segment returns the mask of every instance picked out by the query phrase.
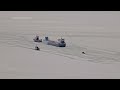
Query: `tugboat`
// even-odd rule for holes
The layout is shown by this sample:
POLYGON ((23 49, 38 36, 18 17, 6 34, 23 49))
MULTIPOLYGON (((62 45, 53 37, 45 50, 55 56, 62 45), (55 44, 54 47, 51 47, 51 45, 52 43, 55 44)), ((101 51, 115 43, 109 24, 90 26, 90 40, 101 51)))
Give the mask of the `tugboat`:
POLYGON ((35 50, 40 51, 40 49, 36 44, 35 49, 35 50))
POLYGON ((37 36, 33 39, 35 43, 36 42, 42 42, 42 39, 39 39, 39 36, 37 36))

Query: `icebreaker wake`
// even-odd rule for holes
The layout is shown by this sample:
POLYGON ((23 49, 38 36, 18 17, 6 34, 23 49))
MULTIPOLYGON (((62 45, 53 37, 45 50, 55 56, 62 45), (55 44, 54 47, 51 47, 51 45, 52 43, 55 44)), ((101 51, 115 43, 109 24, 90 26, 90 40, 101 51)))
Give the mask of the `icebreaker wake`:
POLYGON ((50 46, 45 45, 42 43, 36 44, 38 43, 31 41, 33 40, 29 38, 30 36, 22 34, 14 33, 7 33, 1 32, 0 35, 0 43, 1 47, 3 45, 9 46, 7 45, 14 47, 18 47, 34 50, 33 46, 34 47, 37 44, 40 48, 42 52, 45 52, 53 54, 59 55, 73 59, 73 60, 76 59, 76 56, 78 61, 79 61, 79 58, 83 58, 88 61, 99 63, 105 63, 120 62, 120 56, 116 53, 120 53, 119 52, 106 50, 99 49, 86 47, 84 46, 78 46, 71 43, 64 48, 62 48, 50 46), (84 53, 84 54, 82 53, 83 51, 84 53))

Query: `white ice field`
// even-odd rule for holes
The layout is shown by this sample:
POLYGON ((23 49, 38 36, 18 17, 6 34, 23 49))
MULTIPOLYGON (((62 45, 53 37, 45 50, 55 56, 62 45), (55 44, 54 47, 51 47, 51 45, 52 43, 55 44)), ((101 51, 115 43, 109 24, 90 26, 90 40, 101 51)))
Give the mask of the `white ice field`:
POLYGON ((97 11, 91 12, 81 12, 83 11, 75 12, 48 11, 44 12, 40 11, 36 12, 36 11, 31 12, 25 11, 26 12, 18 11, 11 11, 7 12, 7 11, 2 12, 1 10, 0 15, 0 78, 120 78, 120 30, 119 32, 120 26, 120 12, 95 12, 97 11), (61 48, 43 44, 44 43, 37 43, 33 42, 33 38, 38 34, 42 40, 46 35, 52 40, 56 40, 60 38, 64 38, 67 44, 67 47, 61 48), (35 51, 34 49, 37 44, 40 47, 41 51, 35 51), (86 54, 82 54, 83 51, 86 54))

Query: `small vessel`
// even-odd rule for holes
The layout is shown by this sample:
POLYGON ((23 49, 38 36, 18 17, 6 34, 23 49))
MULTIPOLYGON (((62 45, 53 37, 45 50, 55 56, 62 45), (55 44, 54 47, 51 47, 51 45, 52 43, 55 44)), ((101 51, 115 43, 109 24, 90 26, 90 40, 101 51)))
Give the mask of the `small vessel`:
POLYGON ((84 52, 82 52, 82 54, 87 54, 84 52))
POLYGON ((35 43, 36 42, 42 42, 42 39, 39 39, 39 36, 37 36, 33 39, 35 43))
POLYGON ((40 49, 36 44, 35 49, 36 50, 40 51, 40 49))

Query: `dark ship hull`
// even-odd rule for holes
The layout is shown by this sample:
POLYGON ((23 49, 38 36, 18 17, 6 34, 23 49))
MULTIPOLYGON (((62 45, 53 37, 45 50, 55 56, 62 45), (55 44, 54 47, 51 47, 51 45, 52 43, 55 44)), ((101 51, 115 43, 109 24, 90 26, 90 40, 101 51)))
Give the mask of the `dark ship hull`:
POLYGON ((34 42, 42 42, 42 39, 38 40, 34 39, 33 38, 34 42))
POLYGON ((48 41, 48 45, 50 45, 58 47, 66 47, 66 44, 65 43, 61 43, 53 41, 48 41))

